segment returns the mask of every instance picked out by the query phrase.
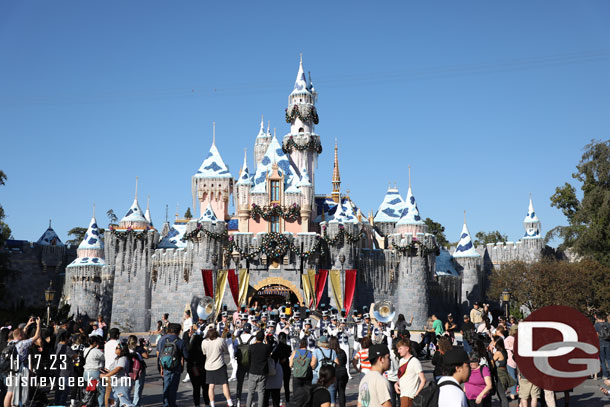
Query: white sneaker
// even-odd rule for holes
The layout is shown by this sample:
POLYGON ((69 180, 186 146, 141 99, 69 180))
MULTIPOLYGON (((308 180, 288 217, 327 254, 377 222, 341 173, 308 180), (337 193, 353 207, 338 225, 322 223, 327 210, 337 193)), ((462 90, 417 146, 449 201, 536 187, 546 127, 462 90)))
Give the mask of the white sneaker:
POLYGON ((237 378, 235 377, 231 377, 227 380, 230 382, 237 381, 237 378))
POLYGON ((237 399, 236 406, 236 407, 240 407, 240 403, 241 404, 239 399, 238 401, 237 399))
POLYGON ((181 381, 184 383, 190 382, 190 378, 188 374, 187 374, 183 380, 181 381))

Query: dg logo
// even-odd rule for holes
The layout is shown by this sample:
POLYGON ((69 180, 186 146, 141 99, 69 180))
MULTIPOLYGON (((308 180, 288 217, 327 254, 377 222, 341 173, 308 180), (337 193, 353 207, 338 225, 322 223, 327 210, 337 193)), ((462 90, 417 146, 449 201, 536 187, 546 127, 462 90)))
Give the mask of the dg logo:
POLYGON ((548 306, 535 311, 519 324, 514 347, 514 359, 521 374, 531 382, 542 389, 557 391, 562 391, 572 389, 586 380, 589 375, 597 373, 600 369, 599 354, 599 339, 592 323, 580 312, 570 307, 562 306, 548 306))

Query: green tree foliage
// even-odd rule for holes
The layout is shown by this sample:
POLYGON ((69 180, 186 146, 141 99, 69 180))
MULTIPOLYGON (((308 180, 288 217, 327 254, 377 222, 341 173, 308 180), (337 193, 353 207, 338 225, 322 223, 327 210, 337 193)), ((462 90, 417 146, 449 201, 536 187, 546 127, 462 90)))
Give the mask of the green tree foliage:
POLYGON ((426 218, 424 221, 428 228, 428 232, 434 235, 436 239, 438 245, 443 246, 441 247, 446 247, 450 245, 449 241, 448 241, 444 232, 445 231, 445 227, 429 218, 426 218))
MULTIPOLYGON (((9 226, 4 222, 5 214, 3 207, 0 204, 0 298, 4 289, 4 282, 10 272, 10 266, 8 254, 4 249, 5 243, 11 236, 11 230, 9 226)), ((6 174, 0 169, 0 186, 4 186, 7 179, 6 174)))
POLYGON ((592 259, 585 259, 575 263, 545 259, 539 262, 528 264, 521 262, 514 262, 506 264, 492 272, 488 294, 489 298, 500 298, 502 290, 509 288, 512 293, 512 307, 518 307, 524 306, 531 311, 550 305, 563 305, 575 308, 587 315, 591 315, 598 310, 610 313, 610 268, 592 259))
POLYGON ((184 215, 184 218, 187 219, 192 219, 193 216, 192 215, 190 207, 188 207, 184 215))
POLYGON ((111 224, 115 224, 118 220, 118 218, 114 212, 113 209, 109 209, 106 213, 107 216, 111 224))
POLYGON ((577 166, 577 171, 571 175, 581 184, 581 189, 583 196, 580 201, 577 196, 576 187, 568 183, 556 188, 555 192, 551 197, 551 205, 561 210, 568 220, 569 226, 559 226, 548 232, 545 241, 559 236, 563 241, 558 248, 563 249, 571 248, 581 257, 594 259, 610 267, 610 140, 607 141, 594 141, 586 146, 580 162, 577 166))
POLYGON ((495 230, 496 231, 486 232, 481 231, 475 234, 475 239, 476 237, 474 244, 478 246, 479 245, 485 245, 489 243, 504 243, 508 241, 507 235, 502 235, 499 231, 495 230))
POLYGON ((78 246, 83 239, 87 231, 87 228, 79 227, 74 227, 67 232, 68 236, 73 238, 66 241, 67 246, 68 245, 73 245, 78 246))

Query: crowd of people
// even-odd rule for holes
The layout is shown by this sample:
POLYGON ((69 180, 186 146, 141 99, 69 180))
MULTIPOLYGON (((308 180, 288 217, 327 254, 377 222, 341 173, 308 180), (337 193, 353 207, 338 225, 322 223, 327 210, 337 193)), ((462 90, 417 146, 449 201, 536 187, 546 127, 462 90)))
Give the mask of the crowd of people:
MULTIPOLYGON (((488 305, 476 303, 459 324, 450 313, 444 321, 431 314, 423 333, 410 333, 410 323, 401 313, 396 320, 375 320, 365 307, 354 312, 349 319, 336 310, 324 309, 314 312, 288 304, 279 308, 253 306, 230 313, 225 310, 214 320, 193 319, 188 309, 180 323, 171 323, 166 313, 150 333, 150 340, 132 335, 122 337, 118 329, 110 329, 100 316, 95 322, 78 319, 42 327, 39 317, 15 327, 6 322, 0 329, 0 390, 5 407, 47 405, 51 394, 55 406, 141 406, 149 357, 156 357, 156 368, 163 379, 163 407, 176 406, 181 379, 192 386, 192 403, 197 407, 203 405, 213 407, 218 396, 230 407, 306 406, 323 407, 345 407, 347 382, 358 381, 358 407, 409 407, 419 399, 438 400, 438 406, 491 406, 492 397, 497 397, 503 407, 508 406, 511 400, 518 400, 522 407, 536 407, 539 401, 550 407, 555 406, 555 393, 536 386, 519 373, 513 355, 518 320, 491 314, 488 305), (425 376, 421 362, 428 359, 434 367, 432 376, 425 376), (229 384, 236 381, 235 394, 231 394, 229 384), (60 387, 60 377, 67 384, 60 387)), ((597 314, 595 326, 600 339, 603 384, 610 385, 608 378, 610 338, 606 338, 610 327, 604 315, 597 314)), ((569 392, 565 392, 564 405, 569 405, 569 392)))

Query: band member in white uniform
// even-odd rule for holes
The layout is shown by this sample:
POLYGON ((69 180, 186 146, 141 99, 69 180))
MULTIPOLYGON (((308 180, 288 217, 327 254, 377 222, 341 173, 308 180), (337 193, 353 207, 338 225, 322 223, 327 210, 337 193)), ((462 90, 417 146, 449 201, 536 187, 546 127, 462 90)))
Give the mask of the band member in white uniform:
MULTIPOLYGON (((339 322, 339 326, 337 327, 336 334, 337 340, 338 338, 340 348, 346 353, 348 360, 352 360, 352 356, 349 350, 349 339, 351 335, 350 331, 347 327, 346 320, 345 318, 340 318, 339 322)), ((348 379, 351 379, 351 375, 349 371, 349 365, 347 369, 348 373, 348 379)))
POLYGON ((228 312, 224 310, 221 314, 221 321, 218 322, 216 326, 217 331, 221 336, 225 335, 225 342, 227 346, 228 350, 230 363, 232 371, 229 381, 233 381, 237 380, 237 362, 236 355, 235 351, 237 347, 235 343, 234 336, 235 327, 228 320, 228 312))
POLYGON ((305 328, 301 330, 300 335, 300 339, 306 338, 308 342, 308 350, 313 352, 316 348, 317 344, 317 337, 313 328, 311 319, 307 318, 304 322, 305 328))

